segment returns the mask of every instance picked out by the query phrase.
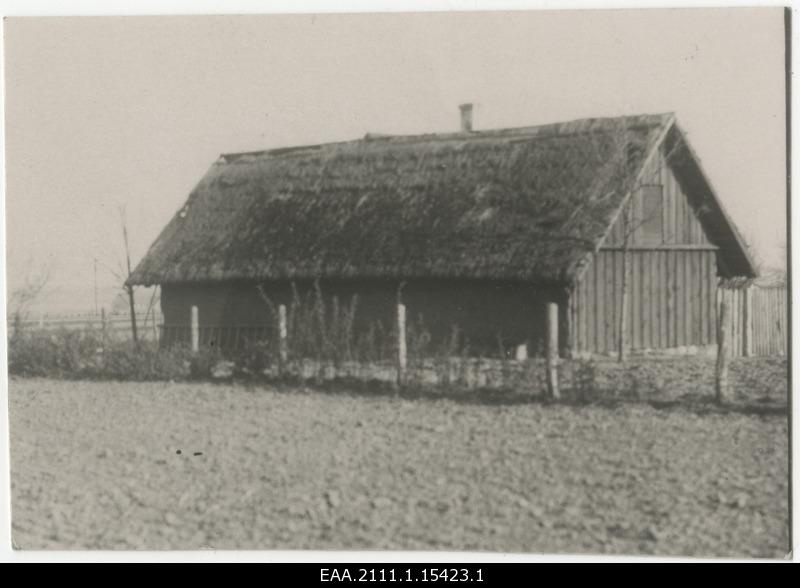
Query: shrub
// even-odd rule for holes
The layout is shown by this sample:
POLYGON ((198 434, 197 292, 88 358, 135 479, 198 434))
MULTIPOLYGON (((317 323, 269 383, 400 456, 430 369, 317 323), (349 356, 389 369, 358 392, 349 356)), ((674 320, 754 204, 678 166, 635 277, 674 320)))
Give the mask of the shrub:
POLYGON ((26 376, 42 376, 49 375, 57 371, 58 361, 58 352, 55 342, 48 337, 33 337, 26 333, 13 335, 9 340, 8 359, 8 368, 10 374, 26 376))
POLYGON ((431 348, 432 337, 430 332, 425 324, 424 319, 422 314, 418 314, 416 320, 408 322, 406 338, 407 340, 408 358, 410 363, 421 362, 430 357, 433 352, 431 348))
POLYGON ((358 295, 353 295, 347 305, 340 305, 338 297, 334 296, 330 303, 326 302, 318 282, 315 281, 313 290, 308 292, 302 300, 297 290, 293 285, 293 297, 287 313, 287 327, 290 354, 297 358, 314 358, 322 360, 332 360, 338 363, 355 359, 356 342, 353 329, 358 305, 358 295))
POLYGON ((596 363, 590 359, 577 359, 573 360, 575 364, 573 375, 573 395, 578 402, 589 402, 597 399, 599 394, 598 385, 598 376, 596 363))
POLYGON ((200 347, 197 353, 188 353, 189 370, 188 377, 195 379, 206 379, 211 377, 212 371, 215 366, 225 358, 217 347, 200 347))
POLYGON ((71 331, 64 330, 55 332, 33 331, 19 331, 10 338, 8 351, 9 373, 24 376, 53 376, 58 377, 70 374, 82 374, 95 368, 98 360, 98 355, 102 350, 102 340, 92 330, 71 331))
POLYGON ((364 362, 378 362, 394 358, 396 353, 396 343, 397 337, 395 327, 387 331, 382 321, 373 321, 365 331, 357 335, 355 339, 354 350, 354 360, 364 362))
POLYGON ((127 380, 165 380, 186 378, 191 373, 190 354, 185 348, 175 348, 161 351, 155 342, 141 342, 138 346, 127 340, 116 340, 106 337, 105 345, 101 334, 91 329, 82 330, 40 331, 18 332, 9 339, 9 373, 20 376, 109 378, 127 380))
POLYGON ((157 343, 149 342, 141 342, 137 346, 131 341, 109 343, 104 350, 102 364, 95 375, 114 379, 143 381, 156 380, 174 380, 183 379, 191 375, 192 371, 191 353, 185 347, 175 347, 165 350, 159 349, 157 343))
POLYGON ((278 362, 277 345, 271 344, 267 341, 253 341, 247 340, 241 349, 231 354, 230 359, 235 362, 237 372, 246 376, 258 376, 263 374, 266 369, 276 366, 278 362))
MULTIPOLYGON (((287 330, 288 352, 291 359, 313 359, 338 363, 350 361, 375 361, 392 356, 392 346, 391 332, 387 333, 380 321, 370 324, 369 328, 360 333, 356 333, 354 327, 359 301, 358 295, 353 295, 344 305, 336 295, 326 300, 318 281, 302 297, 295 284, 292 284, 292 298, 287 309, 287 330)), ((260 295, 270 311, 276 325, 278 318, 277 305, 259 288, 260 295)), ((272 360, 277 361, 273 354, 272 360)))

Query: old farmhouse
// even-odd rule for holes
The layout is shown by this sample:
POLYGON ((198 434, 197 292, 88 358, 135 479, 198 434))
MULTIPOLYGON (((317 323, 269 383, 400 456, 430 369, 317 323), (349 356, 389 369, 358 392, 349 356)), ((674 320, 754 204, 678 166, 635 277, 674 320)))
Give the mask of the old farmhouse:
POLYGON ((343 299, 359 294, 358 325, 392 319, 400 285, 410 321, 421 314, 435 339, 444 337, 456 323, 476 347, 513 349, 524 344, 532 355, 543 349, 546 302, 558 302, 560 349, 563 354, 612 353, 617 349, 621 327, 632 350, 698 347, 715 343, 716 293, 721 279, 755 276, 754 263, 672 114, 584 120, 525 128, 473 131, 469 106, 463 108, 461 132, 412 136, 369 135, 354 141, 223 155, 214 163, 136 268, 129 282, 136 285, 160 285, 167 340, 187 339, 191 306, 197 306, 206 344, 233 345, 226 333, 232 328, 256 334, 270 332, 271 316, 256 288, 260 285, 276 303, 288 303, 293 285, 304 291, 317 279, 326 295, 343 299))

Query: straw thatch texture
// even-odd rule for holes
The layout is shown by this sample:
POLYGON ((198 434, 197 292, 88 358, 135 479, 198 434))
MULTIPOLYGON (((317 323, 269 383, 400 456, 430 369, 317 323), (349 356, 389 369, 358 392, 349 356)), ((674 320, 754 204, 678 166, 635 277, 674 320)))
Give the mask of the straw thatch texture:
POLYGON ((672 118, 668 114, 610 119, 594 119, 522 129, 408 137, 370 137, 350 142, 222 156, 208 172, 158 238, 131 278, 131 283, 144 284, 206 280, 334 278, 480 278, 569 283, 579 262, 598 245, 644 162, 672 118))

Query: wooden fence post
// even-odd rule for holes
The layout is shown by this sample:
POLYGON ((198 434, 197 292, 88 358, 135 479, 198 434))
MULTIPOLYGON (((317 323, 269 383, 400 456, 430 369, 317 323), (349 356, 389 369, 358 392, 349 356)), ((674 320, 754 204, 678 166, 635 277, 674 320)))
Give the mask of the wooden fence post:
POLYGON ((287 310, 285 305, 281 304, 278 308, 279 330, 279 372, 282 376, 286 367, 288 360, 288 345, 287 339, 288 335, 287 322, 287 310))
POLYGON ((720 305, 719 312, 717 336, 718 341, 718 349, 715 378, 715 398, 718 403, 722 403, 727 399, 728 393, 728 364, 729 346, 728 337, 729 337, 728 328, 729 310, 727 301, 723 298, 720 305))
POLYGON ((194 354, 199 352, 199 312, 197 306, 191 306, 191 350, 194 354))
POLYGON ((398 302, 397 307, 397 324, 398 344, 397 367, 397 385, 402 386, 405 381, 407 362, 406 320, 406 308, 404 304, 398 302))
POLYGON ((105 308, 103 306, 101 309, 101 342, 102 354, 101 358, 102 362, 102 366, 105 367, 106 363, 107 347, 107 325, 105 308))
POLYGON ((547 328, 546 347, 547 360, 546 373, 546 379, 548 396, 552 399, 560 399, 560 394, 558 376, 558 304, 550 301, 547 305, 546 330, 547 328))

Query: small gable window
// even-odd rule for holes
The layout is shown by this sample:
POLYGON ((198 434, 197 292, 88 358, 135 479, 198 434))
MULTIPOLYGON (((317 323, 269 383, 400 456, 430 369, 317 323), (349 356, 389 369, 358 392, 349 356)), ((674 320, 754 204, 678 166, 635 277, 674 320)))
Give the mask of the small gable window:
POLYGON ((639 240, 641 244, 652 245, 659 245, 663 243, 663 217, 662 213, 663 205, 663 191, 661 185, 644 185, 641 190, 641 214, 639 232, 640 237, 639 240))

